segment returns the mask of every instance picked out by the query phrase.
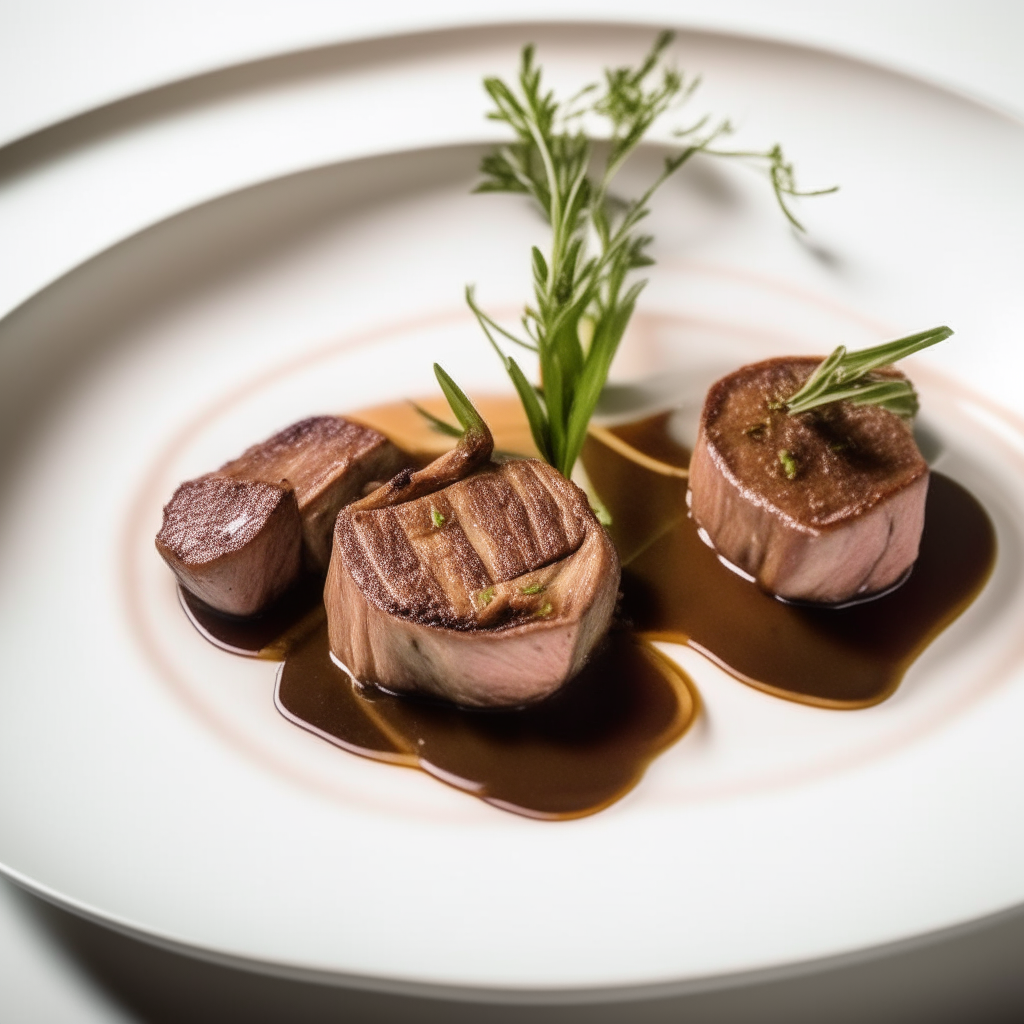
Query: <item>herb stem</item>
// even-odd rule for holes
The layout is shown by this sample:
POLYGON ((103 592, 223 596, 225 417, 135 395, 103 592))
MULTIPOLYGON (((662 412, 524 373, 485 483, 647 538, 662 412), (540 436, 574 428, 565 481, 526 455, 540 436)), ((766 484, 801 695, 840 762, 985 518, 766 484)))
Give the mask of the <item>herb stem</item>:
POLYGON ((715 150, 712 145, 733 129, 726 119, 710 126, 708 116, 674 133, 686 143, 664 160, 663 168, 636 199, 626 202, 612 195, 613 182, 652 126, 671 106, 690 97, 700 79, 688 79, 662 59, 673 35, 663 31, 639 66, 605 69, 603 87, 588 84, 564 104, 543 88, 532 45, 522 51, 517 91, 498 78, 485 78, 484 86, 495 106, 487 116, 511 127, 515 139, 487 154, 480 163, 483 179, 475 191, 525 194, 538 204, 552 231, 547 257, 535 247, 531 252, 535 301, 525 307, 521 322, 527 341, 498 324, 477 305, 472 287, 466 288, 466 300, 516 388, 541 455, 567 477, 571 475, 586 437, 588 424, 645 281, 629 282, 630 273, 654 263, 646 251, 652 239, 638 230, 655 192, 695 154, 755 157, 767 163, 769 179, 786 216, 799 228, 783 197, 805 194, 796 189, 792 168, 777 145, 764 152, 715 150), (579 125, 584 116, 603 119, 608 126, 608 152, 601 170, 593 169, 593 143, 579 125), (503 352, 500 339, 534 352, 539 362, 540 388, 531 386, 517 363, 503 352))

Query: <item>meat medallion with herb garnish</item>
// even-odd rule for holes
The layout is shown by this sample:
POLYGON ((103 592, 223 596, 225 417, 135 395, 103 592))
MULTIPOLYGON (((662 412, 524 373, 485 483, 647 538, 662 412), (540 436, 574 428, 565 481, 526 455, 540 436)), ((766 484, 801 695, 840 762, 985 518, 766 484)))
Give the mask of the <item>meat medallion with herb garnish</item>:
POLYGON ((929 470, 913 438, 912 421, 917 411, 917 395, 907 378, 890 364, 949 337, 951 330, 941 327, 853 354, 840 345, 826 360, 802 357, 780 358, 745 366, 715 383, 707 393, 690 468, 688 499, 691 514, 708 543, 729 563, 782 599, 838 604, 881 594, 901 582, 916 560, 923 524, 929 470))
MULTIPOLYGON (((516 329, 492 319, 467 288, 468 303, 512 380, 525 416, 511 440, 492 419, 500 448, 531 452, 524 427, 543 460, 495 457, 489 428, 446 374, 434 369, 460 427, 416 406, 432 428, 458 439, 455 448, 424 465, 438 447, 400 426, 406 403, 365 411, 382 435, 331 416, 302 422, 205 477, 183 484, 170 503, 157 544, 183 583, 234 615, 262 613, 239 622, 182 600, 202 635, 228 651, 283 659, 274 702, 290 720, 362 756, 418 767, 498 807, 546 819, 594 813, 636 785, 646 765, 692 723, 700 701, 682 672, 649 646, 652 638, 689 644, 747 683, 774 694, 823 706, 862 707, 887 697, 923 646, 973 600, 991 566, 995 539, 982 509, 957 484, 934 475, 919 562, 910 583, 884 599, 839 612, 782 604, 726 569, 682 513, 688 468, 668 429, 671 413, 610 430, 593 430, 588 424, 642 287, 634 272, 652 263, 643 226, 654 191, 691 158, 733 156, 762 166, 790 223, 798 188, 780 147, 728 151, 719 146, 730 125, 702 119, 672 133, 679 144, 634 199, 614 194, 618 174, 654 123, 694 88, 665 58, 667 33, 635 68, 607 68, 602 80, 558 101, 526 46, 516 82, 486 79, 493 119, 507 125, 510 138, 484 157, 479 192, 511 192, 537 206, 551 229, 549 247, 531 249, 533 292, 516 329), (350 475, 322 474, 341 431, 349 456, 369 445, 350 475), (302 568, 322 569, 330 554, 326 588, 299 586, 265 607, 302 568), (609 532, 571 479, 579 471, 609 532), (500 349, 508 342, 529 353, 522 367, 500 349), (628 569, 620 595, 619 552, 628 569), (622 616, 607 637, 619 597, 622 616)), ((739 567, 758 543, 748 574, 783 596, 838 603, 883 589, 916 557, 928 472, 906 424, 917 408, 913 387, 886 364, 949 333, 943 329, 864 353, 835 352, 828 360, 783 359, 744 368, 713 388, 693 465, 692 504, 705 535, 739 567)))

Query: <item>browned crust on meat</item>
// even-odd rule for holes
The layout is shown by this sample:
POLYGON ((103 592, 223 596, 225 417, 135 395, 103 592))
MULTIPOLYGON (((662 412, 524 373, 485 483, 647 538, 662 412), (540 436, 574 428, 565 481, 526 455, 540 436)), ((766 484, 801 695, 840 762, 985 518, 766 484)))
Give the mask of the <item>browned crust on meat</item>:
POLYGON ((542 699, 577 672, 609 625, 618 592, 619 566, 616 552, 581 491, 546 464, 533 460, 513 460, 486 466, 468 478, 413 501, 386 508, 342 510, 335 527, 335 548, 325 590, 331 649, 359 680, 399 692, 428 692, 467 705, 508 706, 542 699))
POLYGON ((334 520, 340 508, 361 497, 367 483, 388 480, 407 463, 407 457, 381 433, 363 425, 337 416, 315 416, 292 424, 265 441, 250 447, 240 457, 225 464, 218 470, 219 474, 239 479, 273 482, 287 481, 294 489, 302 522, 307 564, 312 569, 325 572, 330 558, 334 520))
MULTIPOLYGON (((784 405, 822 360, 808 357, 784 357, 745 366, 717 382, 708 391, 690 469, 691 514, 722 556, 751 575, 766 589, 788 598, 832 602, 881 590, 895 582, 916 559, 929 472, 906 423, 882 407, 835 403, 795 416, 785 412, 784 405), (788 474, 780 452, 786 452, 792 473, 788 474)), ((903 376, 890 367, 878 376, 903 376)))
POLYGON ((184 587, 217 610, 237 615, 254 615, 265 608, 299 578, 303 567, 325 573, 330 559, 334 522, 339 508, 361 496, 367 485, 392 477, 407 461, 407 457, 380 432, 337 416, 319 416, 299 421, 249 449, 214 472, 181 485, 165 508, 163 524, 155 544, 184 587))
POLYGON ((482 607, 452 600, 452 586, 442 586, 436 573, 449 568, 464 576, 466 590, 471 593, 518 578, 572 554, 582 543, 592 513, 581 490, 539 460, 525 459, 487 465, 480 473, 433 494, 391 508, 371 510, 344 509, 335 525, 335 545, 362 592, 383 612, 413 621, 459 630, 479 628, 482 607), (412 541, 427 541, 444 548, 425 558, 414 550, 412 541), (443 526, 435 526, 433 512, 442 516, 443 526))
MULTIPOLYGON (((928 469, 906 424, 899 417, 877 406, 856 406, 842 401, 796 416, 769 405, 782 403, 800 388, 822 359, 810 357, 775 358, 744 367, 715 383, 708 392, 701 420, 702 438, 717 466, 750 500, 769 508, 798 528, 823 530, 860 515, 927 474, 928 469), (795 480, 788 479, 777 454, 785 448, 798 466, 795 480)), ((884 376, 903 377, 898 371, 888 370, 884 376)))
POLYGON ((164 511, 163 522, 156 539, 156 547, 184 587, 221 612, 242 616, 254 614, 277 597, 296 579, 301 569, 302 531, 294 490, 286 484, 236 480, 213 474, 180 484, 164 511))

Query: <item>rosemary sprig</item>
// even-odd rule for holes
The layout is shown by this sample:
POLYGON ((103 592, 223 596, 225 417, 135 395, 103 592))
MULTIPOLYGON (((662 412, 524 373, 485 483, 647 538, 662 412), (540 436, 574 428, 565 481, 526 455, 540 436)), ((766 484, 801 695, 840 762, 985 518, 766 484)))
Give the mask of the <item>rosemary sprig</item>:
POLYGON ((787 204, 787 197, 818 194, 797 189, 794 174, 779 145, 762 152, 720 150, 713 145, 733 130, 728 120, 711 125, 708 116, 674 133, 683 146, 664 160, 663 168, 640 196, 626 201, 611 193, 613 180, 654 123, 673 106, 689 98, 699 84, 662 61, 673 34, 663 32, 639 67, 606 69, 602 85, 588 85, 569 100, 561 101, 544 88, 532 45, 524 48, 516 89, 498 78, 487 78, 483 84, 495 107, 488 116, 511 127, 515 139, 485 156, 480 167, 484 178, 475 191, 525 194, 536 202, 553 231, 548 254, 532 248, 533 298, 521 318, 523 337, 501 326, 478 306, 472 285, 466 288, 466 299, 513 382, 527 416, 535 444, 545 459, 568 477, 586 438, 587 426, 645 281, 628 282, 631 272, 654 263, 647 252, 652 237, 637 230, 658 187, 698 153, 754 160, 764 167, 783 212, 796 228, 803 230, 787 204), (517 362, 501 347, 508 341, 537 355, 540 372, 539 386, 532 385, 517 362), (593 142, 581 126, 585 117, 605 124, 608 156, 595 160, 593 142))
POLYGON ((917 394, 910 381, 872 377, 871 372, 947 339, 954 333, 950 328, 943 326, 849 354, 844 346, 839 346, 816 369, 801 388, 784 405, 789 414, 798 414, 838 401, 847 401, 857 405, 878 405, 907 420, 913 419, 918 410, 917 394))

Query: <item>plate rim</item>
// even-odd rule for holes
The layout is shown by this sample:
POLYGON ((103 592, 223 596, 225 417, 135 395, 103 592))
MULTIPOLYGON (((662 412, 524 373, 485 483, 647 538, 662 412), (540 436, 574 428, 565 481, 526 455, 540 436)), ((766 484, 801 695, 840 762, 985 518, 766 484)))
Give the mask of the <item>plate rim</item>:
MULTIPOLYGON (((703 991, 712 991, 729 986, 812 973, 942 941, 1019 913, 1024 903, 979 918, 881 945, 795 963, 679 981, 600 988, 516 989, 478 988, 411 981, 405 979, 344 974, 250 959, 186 944, 152 931, 61 894, 0 862, 0 872, 22 887, 49 902, 132 937, 182 954, 262 973, 372 990, 451 998, 468 1001, 543 1003, 554 1001, 569 1004, 628 1000, 703 991)), ((687 34, 743 40, 776 48, 792 48, 825 54, 830 58, 860 64, 887 75, 894 75, 949 95, 1004 118, 1018 127, 1024 127, 1023 121, 948 88, 884 66, 825 49, 724 32, 684 29, 687 34)), ((425 40, 454 31, 475 31, 480 26, 463 26, 458 29, 431 29, 401 37, 425 40)), ((534 23, 511 22, 498 26, 488 23, 486 29, 522 28, 534 23)), ((623 27, 621 23, 585 22, 600 27, 623 27)), ((554 23, 540 22, 541 28, 550 29, 554 23)), ((45 287, 50 287, 66 275, 61 274, 45 287)), ((629 27, 648 28, 645 24, 629 23, 629 27)), ((578 27, 580 22, 565 22, 568 27, 578 27)), ((35 292, 26 302, 36 299, 42 292, 35 292)), ((108 248, 90 258, 102 258, 108 248)), ((122 244, 134 236, 129 235, 115 244, 122 244)), ((54 130, 79 119, 55 125, 54 130)), ((192 80, 184 79, 175 86, 192 80)))

